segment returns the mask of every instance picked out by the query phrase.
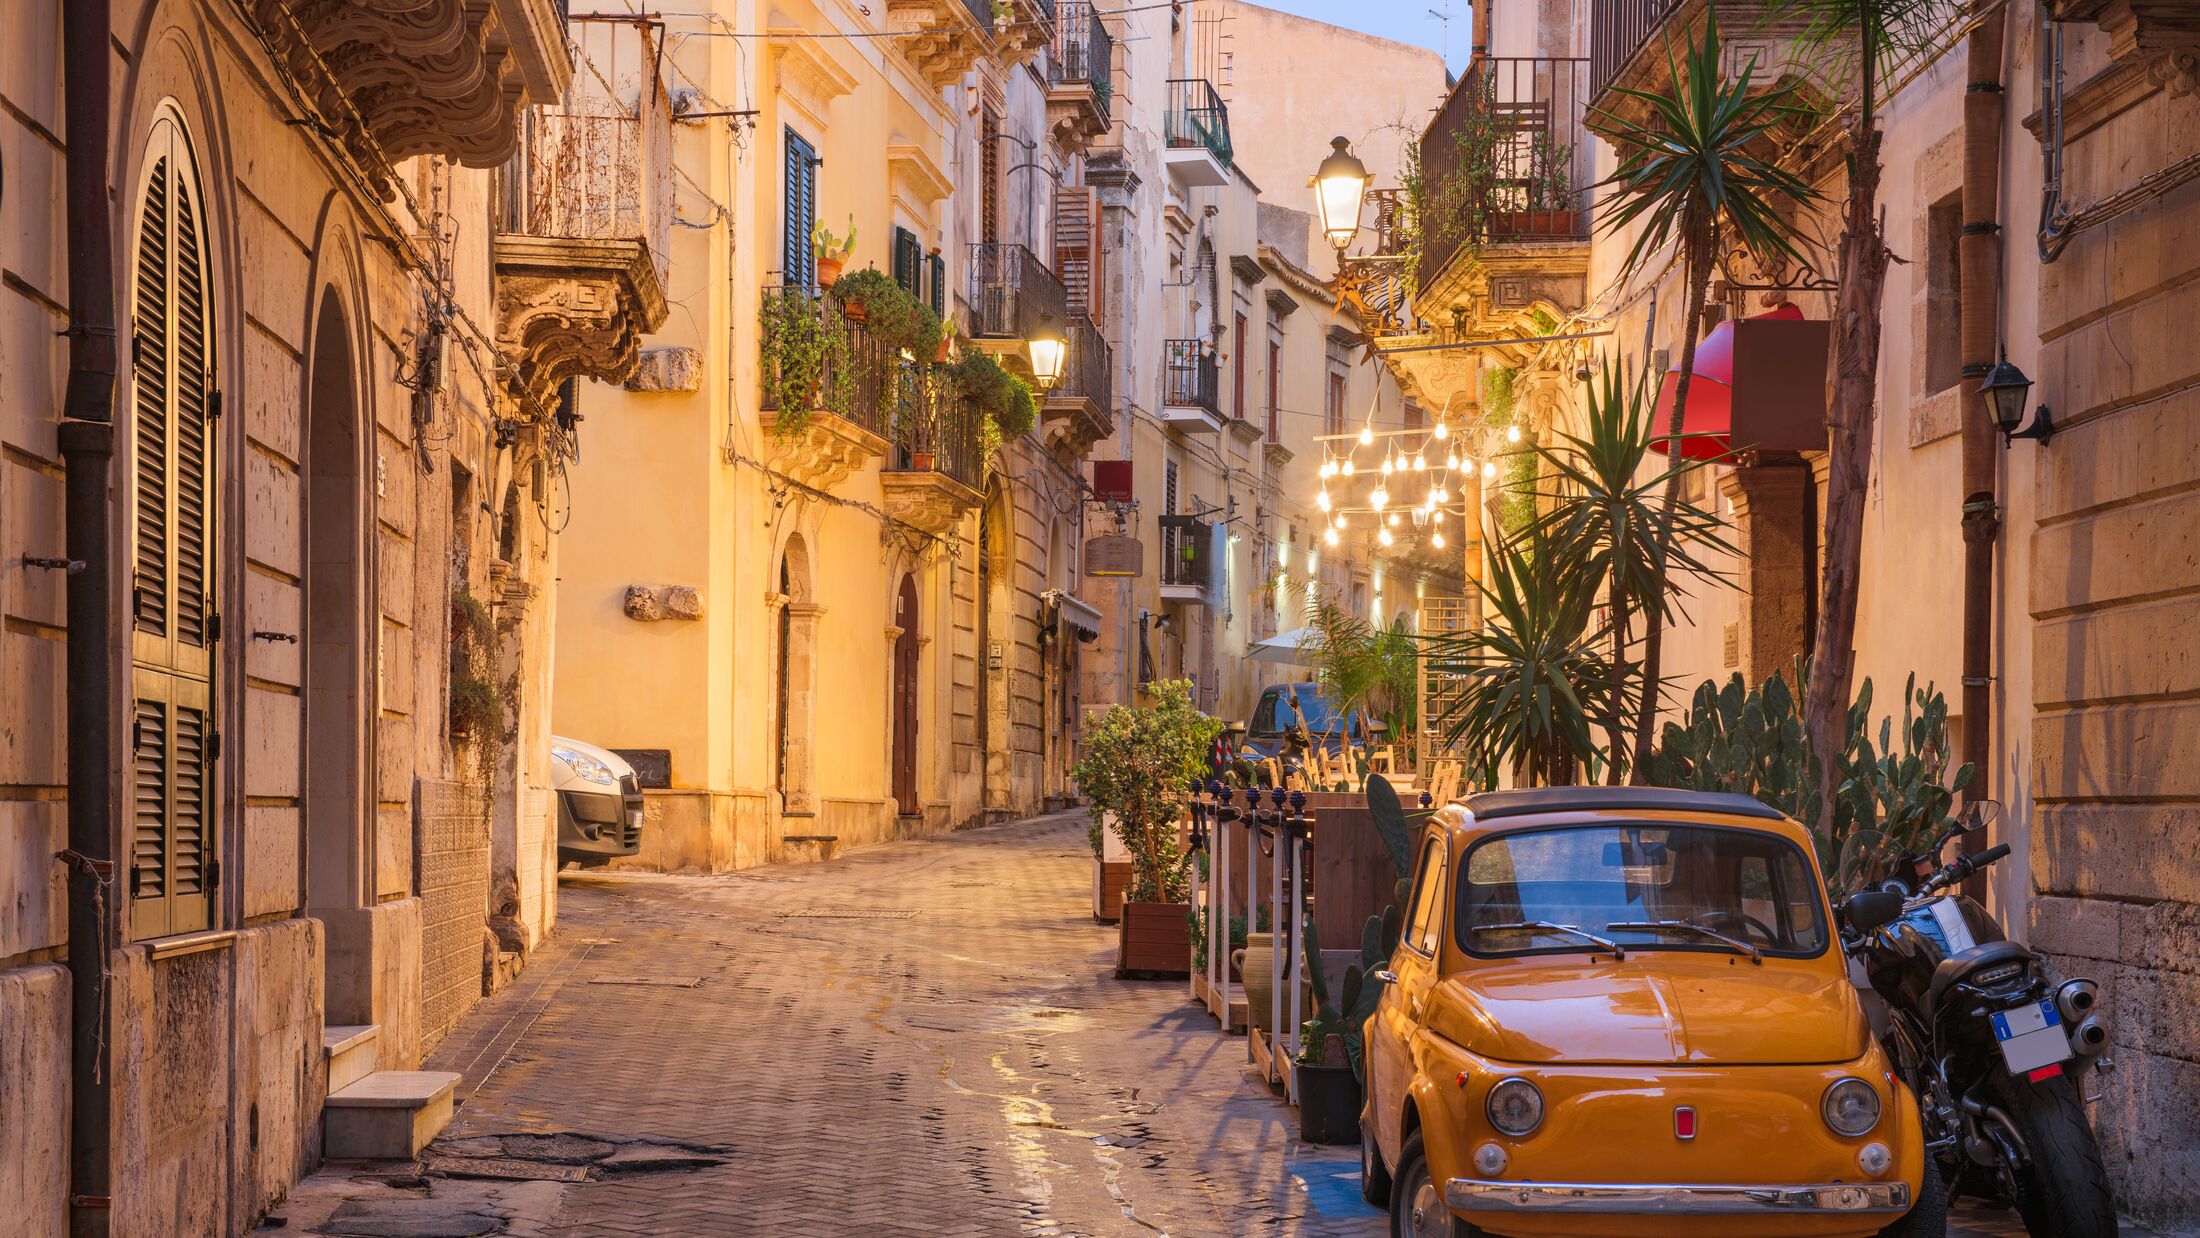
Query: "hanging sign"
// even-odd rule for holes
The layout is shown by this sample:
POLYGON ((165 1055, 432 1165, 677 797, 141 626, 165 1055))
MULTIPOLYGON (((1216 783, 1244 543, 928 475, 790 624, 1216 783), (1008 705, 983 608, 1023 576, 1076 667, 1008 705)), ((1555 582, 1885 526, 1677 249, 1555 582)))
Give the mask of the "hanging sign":
POLYGON ((1087 539, 1084 552, 1084 571, 1087 576, 1136 578, 1142 575, 1143 547, 1138 538, 1123 534, 1103 534, 1087 539))

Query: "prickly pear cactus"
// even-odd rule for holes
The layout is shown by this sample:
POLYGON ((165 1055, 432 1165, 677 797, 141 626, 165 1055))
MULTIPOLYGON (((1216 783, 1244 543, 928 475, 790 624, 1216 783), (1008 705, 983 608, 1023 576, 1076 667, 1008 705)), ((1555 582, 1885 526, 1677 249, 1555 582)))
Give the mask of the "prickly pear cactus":
POLYGON ((1369 777, 1366 782, 1366 797, 1371 818, 1391 854, 1398 873, 1402 878, 1410 874, 1412 863, 1412 832, 1408 825, 1402 804, 1387 779, 1378 774, 1369 777))

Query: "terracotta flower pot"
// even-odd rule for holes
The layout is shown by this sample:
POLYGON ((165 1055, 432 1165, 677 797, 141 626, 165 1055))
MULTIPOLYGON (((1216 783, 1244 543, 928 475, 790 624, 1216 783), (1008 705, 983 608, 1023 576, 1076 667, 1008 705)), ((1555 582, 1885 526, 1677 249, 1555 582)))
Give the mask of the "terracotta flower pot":
POLYGON ((843 304, 842 310, 845 320, 854 323, 863 323, 867 321, 868 314, 866 305, 860 301, 849 301, 843 304))
POLYGON ((819 288, 829 289, 836 283, 844 267, 844 259, 820 256, 816 260, 816 277, 819 288))
POLYGON ((935 453, 931 451, 912 451, 912 463, 914 470, 925 471, 933 470, 935 465, 935 453))
POLYGON ((949 362, 953 341, 952 337, 943 337, 940 343, 934 360, 936 364, 944 364, 949 362))
POLYGON ((1183 903, 1126 902, 1122 904, 1117 975, 1126 978, 1186 978, 1190 972, 1191 941, 1190 904, 1183 903))

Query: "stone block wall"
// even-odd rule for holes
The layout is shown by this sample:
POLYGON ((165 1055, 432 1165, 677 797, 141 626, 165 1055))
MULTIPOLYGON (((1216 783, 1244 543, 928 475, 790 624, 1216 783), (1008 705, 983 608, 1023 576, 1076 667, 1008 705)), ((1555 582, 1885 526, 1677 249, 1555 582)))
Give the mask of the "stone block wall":
POLYGON ((419 788, 417 874, 422 920, 421 971, 423 1052, 430 1050, 483 994, 488 917, 490 878, 490 807, 485 789, 462 781, 422 780, 419 788))
POLYGON ((0 972, 0 1215, 25 1238, 60 1238, 67 1228, 65 1202, 69 1177, 69 1018, 70 978, 66 968, 48 963, 0 972))

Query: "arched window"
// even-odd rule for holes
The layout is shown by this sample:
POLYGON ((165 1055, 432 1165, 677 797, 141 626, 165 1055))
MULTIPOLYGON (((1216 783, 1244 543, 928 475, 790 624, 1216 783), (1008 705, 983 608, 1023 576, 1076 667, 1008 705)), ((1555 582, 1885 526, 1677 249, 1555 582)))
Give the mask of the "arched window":
POLYGON ((134 686, 130 901, 133 938, 155 937, 211 927, 218 876, 214 763, 219 741, 212 690, 214 629, 211 593, 215 577, 214 352, 210 266, 198 176, 187 139, 173 117, 163 116, 150 131, 136 209, 130 337, 132 363, 133 649, 134 686))

